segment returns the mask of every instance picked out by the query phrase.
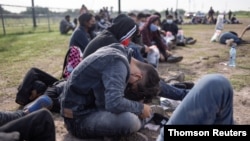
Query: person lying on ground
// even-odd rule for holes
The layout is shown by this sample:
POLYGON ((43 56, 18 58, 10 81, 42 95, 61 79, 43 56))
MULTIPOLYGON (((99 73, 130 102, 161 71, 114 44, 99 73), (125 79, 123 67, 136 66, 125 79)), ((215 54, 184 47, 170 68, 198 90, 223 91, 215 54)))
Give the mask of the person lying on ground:
POLYGON ((232 31, 228 31, 224 32, 219 35, 219 43, 224 44, 228 45, 226 46, 230 46, 234 43, 238 44, 236 45, 245 44, 249 44, 250 42, 249 40, 243 40, 243 37, 246 32, 246 31, 250 30, 250 24, 248 25, 247 26, 243 28, 242 32, 238 35, 236 32, 232 31))

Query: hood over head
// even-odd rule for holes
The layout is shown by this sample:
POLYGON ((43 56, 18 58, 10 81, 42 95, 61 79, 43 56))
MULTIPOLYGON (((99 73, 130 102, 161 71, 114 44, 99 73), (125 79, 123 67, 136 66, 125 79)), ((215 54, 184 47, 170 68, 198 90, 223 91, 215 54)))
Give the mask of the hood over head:
POLYGON ((127 39, 132 37, 138 28, 136 23, 131 18, 124 14, 122 14, 118 15, 112 22, 112 25, 106 29, 109 31, 114 35, 119 42, 121 42, 127 39))

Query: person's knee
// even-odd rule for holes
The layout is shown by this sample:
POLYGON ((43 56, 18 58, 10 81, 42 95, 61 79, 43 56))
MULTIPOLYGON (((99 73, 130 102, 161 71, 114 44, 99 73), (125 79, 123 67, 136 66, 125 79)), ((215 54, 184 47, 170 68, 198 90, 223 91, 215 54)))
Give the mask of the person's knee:
POLYGON ((229 79, 225 78, 226 77, 221 74, 208 74, 210 75, 206 75, 209 77, 210 81, 218 82, 221 83, 229 81, 227 80, 229 79))
POLYGON ((39 110, 34 112, 33 114, 36 114, 40 117, 45 120, 46 119, 50 119, 48 120, 53 119, 51 112, 47 109, 45 108, 41 108, 43 109, 39 109, 39 110))
POLYGON ((127 112, 122 114, 122 119, 120 120, 121 122, 119 123, 124 132, 129 132, 127 133, 123 133, 125 134, 129 134, 135 132, 137 132, 141 127, 141 122, 137 115, 136 115, 132 113, 127 112))
POLYGON ((224 76, 220 74, 208 74, 210 75, 206 75, 204 79, 207 81, 206 86, 207 87, 213 89, 217 91, 221 89, 222 91, 222 89, 226 90, 224 89, 230 90, 232 89, 231 85, 228 79, 224 76))
POLYGON ((35 67, 32 67, 30 70, 34 72, 36 72, 41 71, 41 70, 35 67))

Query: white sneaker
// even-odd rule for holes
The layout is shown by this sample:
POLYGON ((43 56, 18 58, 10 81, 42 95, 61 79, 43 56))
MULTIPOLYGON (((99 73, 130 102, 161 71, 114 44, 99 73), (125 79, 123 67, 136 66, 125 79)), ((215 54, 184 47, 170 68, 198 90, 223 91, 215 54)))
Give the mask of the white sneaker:
POLYGON ((159 105, 151 105, 152 113, 152 114, 156 113, 160 114, 164 116, 166 115, 166 113, 163 107, 159 105))

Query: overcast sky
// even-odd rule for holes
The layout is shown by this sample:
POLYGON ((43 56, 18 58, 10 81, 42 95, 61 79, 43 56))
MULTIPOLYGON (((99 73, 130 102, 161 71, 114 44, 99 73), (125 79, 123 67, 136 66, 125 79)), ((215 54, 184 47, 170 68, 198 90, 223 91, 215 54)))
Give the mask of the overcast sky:
MULTIPOLYGON (((165 9, 170 8, 176 9, 176 7, 179 9, 183 9, 187 11, 198 11, 207 12, 209 9, 211 5, 215 11, 226 12, 230 10, 234 11, 243 10, 250 11, 250 0, 120 0, 121 2, 121 11, 140 10, 149 9, 149 10, 153 9, 157 11, 167 10, 165 9)), ((36 6, 46 7, 63 8, 76 9, 81 7, 82 4, 84 4, 90 9, 92 9, 96 11, 102 8, 103 7, 113 7, 113 11, 118 11, 118 0, 34 0, 35 7, 36 6)), ((31 6, 31 1, 33 0, 0 0, 0 4, 16 5, 27 6, 31 6)), ((21 8, 17 8, 15 9, 19 9, 21 8)))

